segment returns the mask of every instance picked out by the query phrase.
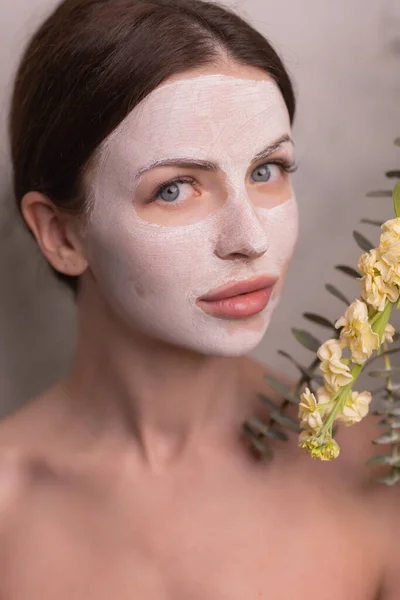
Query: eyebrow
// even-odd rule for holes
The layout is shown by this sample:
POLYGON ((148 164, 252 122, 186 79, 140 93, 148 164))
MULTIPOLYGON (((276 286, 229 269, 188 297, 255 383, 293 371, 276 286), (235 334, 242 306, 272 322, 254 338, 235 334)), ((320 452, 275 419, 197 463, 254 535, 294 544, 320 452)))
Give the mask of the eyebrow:
MULTIPOLYGON (((218 165, 209 161, 188 159, 184 158, 171 158, 152 162, 139 170, 134 178, 137 180, 146 172, 156 167, 167 166, 174 166, 186 168, 198 168, 207 171, 216 171, 220 168, 218 165)), ((251 162, 254 162, 267 157, 279 149, 281 145, 288 142, 294 145, 292 138, 287 133, 254 156, 251 162)))

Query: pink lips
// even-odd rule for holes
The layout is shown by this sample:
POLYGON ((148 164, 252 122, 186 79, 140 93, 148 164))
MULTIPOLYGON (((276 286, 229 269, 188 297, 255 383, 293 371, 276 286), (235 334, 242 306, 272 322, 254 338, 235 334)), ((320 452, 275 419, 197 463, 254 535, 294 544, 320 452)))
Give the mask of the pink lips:
POLYGON ((240 319, 250 317, 263 311, 268 304, 272 294, 273 289, 277 279, 266 275, 253 278, 240 282, 223 286, 209 293, 198 300, 199 307, 205 312, 215 317, 231 319, 240 319))
POLYGON ((231 298, 240 295, 271 287, 276 283, 277 279, 274 277, 268 275, 264 275, 248 279, 248 280, 222 286, 200 298, 198 300, 211 302, 227 298, 231 298))

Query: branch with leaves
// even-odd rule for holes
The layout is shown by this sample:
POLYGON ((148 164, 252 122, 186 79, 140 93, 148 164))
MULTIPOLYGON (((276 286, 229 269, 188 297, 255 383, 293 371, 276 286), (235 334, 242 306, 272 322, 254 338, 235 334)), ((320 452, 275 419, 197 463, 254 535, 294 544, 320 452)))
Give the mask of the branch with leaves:
MULTIPOLYGON (((382 417, 378 424, 385 431, 372 443, 390 446, 388 453, 373 457, 368 463, 389 466, 389 472, 380 480, 389 485, 400 483, 400 384, 393 382, 393 376, 400 373, 400 368, 392 367, 391 356, 400 350, 400 346, 388 350, 388 345, 399 339, 389 321, 393 308, 400 308, 400 181, 392 191, 382 190, 368 193, 367 197, 392 198, 396 217, 383 223, 369 219, 361 219, 362 223, 378 226, 384 230, 377 248, 357 230, 353 232, 354 239, 364 253, 360 258, 355 269, 346 265, 339 265, 335 268, 348 276, 358 280, 361 288, 360 296, 351 303, 341 291, 331 284, 326 284, 326 290, 346 305, 346 312, 334 323, 322 315, 311 313, 302 314, 308 320, 331 331, 331 337, 323 344, 307 331, 293 328, 292 333, 301 344, 316 355, 308 367, 304 367, 290 355, 282 350, 277 351, 292 363, 300 373, 297 383, 291 388, 276 378, 266 375, 269 385, 284 398, 280 406, 263 394, 258 394, 259 399, 269 408, 269 420, 266 424, 254 416, 244 424, 244 431, 256 449, 266 457, 273 457, 267 438, 288 440, 285 428, 299 433, 299 446, 307 451, 314 459, 331 460, 338 456, 340 449, 335 439, 336 422, 349 426, 359 422, 368 414, 373 395, 378 402, 374 412, 382 417), (382 380, 383 384, 377 390, 360 392, 353 389, 360 373, 378 359, 383 360, 383 367, 369 371, 369 376, 382 380), (284 414, 291 403, 298 405, 299 422, 284 414)), ((386 177, 400 179, 400 170, 386 171, 386 177)), ((400 147, 400 137, 394 143, 400 147)))

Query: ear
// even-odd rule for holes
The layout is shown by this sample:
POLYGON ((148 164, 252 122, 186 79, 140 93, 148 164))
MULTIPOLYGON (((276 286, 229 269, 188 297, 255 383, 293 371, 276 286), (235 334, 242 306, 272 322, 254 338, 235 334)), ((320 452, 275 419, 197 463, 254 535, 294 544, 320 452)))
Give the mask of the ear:
POLYGON ((44 195, 38 192, 29 192, 23 198, 21 204, 21 211, 26 222, 33 234, 41 250, 54 269, 66 275, 79 276, 85 271, 88 265, 78 236, 73 226, 73 217, 64 214, 44 195))

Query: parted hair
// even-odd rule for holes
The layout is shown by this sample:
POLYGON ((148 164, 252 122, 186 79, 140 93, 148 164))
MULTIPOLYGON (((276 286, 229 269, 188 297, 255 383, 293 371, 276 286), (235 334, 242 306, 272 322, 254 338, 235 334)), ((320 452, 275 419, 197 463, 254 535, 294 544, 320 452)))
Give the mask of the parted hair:
MULTIPOLYGON (((78 214, 83 213, 86 205, 83 176, 96 149, 142 99, 169 77, 217 61, 221 53, 241 64, 260 68, 273 77, 281 91, 292 122, 295 110, 295 99, 291 80, 279 56, 264 36, 233 11, 216 3, 200 0, 63 0, 31 38, 24 52, 18 68, 12 93, 9 126, 15 198, 19 209, 24 195, 31 190, 43 193, 60 209, 78 214)), ((76 291, 78 279, 56 272, 57 276, 76 291)))

